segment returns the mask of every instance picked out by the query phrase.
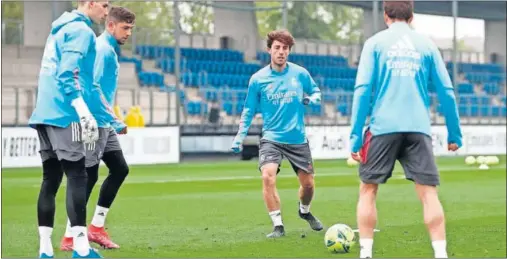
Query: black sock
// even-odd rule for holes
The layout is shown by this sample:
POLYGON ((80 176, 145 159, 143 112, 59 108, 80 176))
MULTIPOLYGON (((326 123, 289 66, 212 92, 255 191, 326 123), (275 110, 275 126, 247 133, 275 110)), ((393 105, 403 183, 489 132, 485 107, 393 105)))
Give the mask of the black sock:
POLYGON ((109 169, 109 174, 102 185, 99 196, 98 205, 105 208, 109 208, 113 202, 123 182, 127 176, 129 172, 129 168, 126 162, 121 150, 116 150, 118 151, 105 152, 102 159, 106 165, 109 169))
POLYGON ((85 168, 85 158, 80 159, 82 160, 74 161, 61 160, 62 165, 67 177, 67 191, 66 195, 67 213, 72 227, 77 226, 86 226, 86 203, 87 181, 87 174, 85 168))
POLYGON ((60 162, 55 158, 50 158, 42 163, 43 173, 43 178, 37 204, 38 224, 39 226, 52 227, 54 226, 55 207, 55 198, 63 177, 63 171, 60 162))

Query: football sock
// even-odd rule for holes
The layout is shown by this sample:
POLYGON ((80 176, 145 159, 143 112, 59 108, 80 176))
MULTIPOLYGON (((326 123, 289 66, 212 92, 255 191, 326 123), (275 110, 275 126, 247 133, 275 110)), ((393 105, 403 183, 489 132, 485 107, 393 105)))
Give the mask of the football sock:
POLYGON ((67 178, 66 202, 67 214, 72 226, 86 226, 86 196, 87 174, 85 168, 85 157, 77 161, 73 161, 61 160, 62 166, 66 174, 67 178))
POLYGON ((72 230, 70 221, 68 218, 67 223, 66 230, 64 236, 64 237, 68 238, 72 237, 72 230))
POLYGON ((273 226, 283 226, 281 212, 280 210, 277 210, 269 212, 269 216, 270 216, 273 223, 273 226))
POLYGON ((49 227, 40 226, 39 229, 40 247, 39 254, 45 253, 45 254, 49 256, 53 256, 53 249, 51 239, 53 228, 49 227))
POLYGON ((434 250, 434 252, 435 258, 447 258, 446 244, 446 240, 439 240, 437 241, 432 241, 432 246, 434 250))
POLYGON ((88 239, 87 231, 86 227, 82 226, 74 226, 76 227, 72 227, 74 250, 81 256, 85 256, 89 254, 90 246, 88 239))
POLYGON ((300 212, 304 214, 306 214, 310 212, 310 205, 303 205, 300 201, 300 212))
POLYGON ((372 253, 373 239, 361 239, 359 240, 360 246, 360 258, 372 258, 372 253))
POLYGON ((96 227, 100 227, 99 228, 104 226, 106 217, 109 210, 108 208, 100 207, 102 206, 97 206, 93 217, 92 220, 91 224, 96 227))

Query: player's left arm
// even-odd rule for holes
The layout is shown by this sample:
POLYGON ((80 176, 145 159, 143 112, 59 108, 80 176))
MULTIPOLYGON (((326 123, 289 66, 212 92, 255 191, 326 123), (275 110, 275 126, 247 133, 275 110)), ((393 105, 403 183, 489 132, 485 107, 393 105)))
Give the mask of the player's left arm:
POLYGON ((376 60, 375 45, 371 39, 366 41, 361 54, 356 80, 353 99, 351 121, 351 132, 350 136, 351 148, 351 153, 356 153, 361 149, 363 142, 363 130, 370 108, 370 103, 372 88, 375 83, 376 67, 376 60))
POLYGON ((303 90, 304 92, 307 96, 303 99, 303 103, 306 105, 310 103, 315 104, 319 104, 321 100, 321 93, 320 89, 315 82, 308 71, 305 71, 305 72, 301 74, 300 82, 301 81, 303 85, 303 90))
POLYGON ((442 106, 443 111, 448 132, 448 142, 449 150, 455 151, 462 146, 462 134, 460 124, 460 119, 453 86, 444 62, 438 49, 437 49, 435 45, 432 51, 431 74, 431 80, 435 85, 438 98, 442 106))

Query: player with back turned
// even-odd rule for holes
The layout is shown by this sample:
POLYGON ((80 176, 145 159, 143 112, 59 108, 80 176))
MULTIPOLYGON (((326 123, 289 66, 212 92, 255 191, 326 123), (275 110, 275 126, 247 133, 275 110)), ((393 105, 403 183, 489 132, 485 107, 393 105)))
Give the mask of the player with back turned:
POLYGON ((319 231, 323 229, 321 222, 310 213, 310 204, 312 200, 314 191, 314 172, 313 161, 308 141, 306 137, 304 120, 305 104, 316 104, 320 102, 321 94, 319 89, 306 69, 293 63, 287 62, 287 58, 294 43, 294 39, 288 31, 281 30, 268 33, 267 47, 271 57, 271 63, 254 74, 251 78, 238 132, 232 144, 232 150, 238 153, 241 149, 242 143, 247 134, 253 118, 257 111, 261 112, 263 120, 262 138, 260 142, 259 153, 259 169, 262 175, 264 200, 275 229, 266 237, 273 238, 284 236, 285 232, 282 220, 280 199, 276 187, 276 179, 283 157, 287 158, 299 179, 300 185, 299 194, 300 202, 298 210, 299 217, 307 221, 313 230, 319 231))
POLYGON ((97 122, 90 111, 94 107, 102 105, 94 101, 93 72, 96 53, 95 48, 96 35, 91 28, 92 22, 100 24, 107 15, 109 5, 108 1, 79 1, 77 10, 66 12, 53 22, 46 44, 42 59, 38 85, 38 94, 35 108, 29 121, 29 125, 37 130, 40 141, 40 152, 42 163, 43 179, 38 200, 37 208, 40 244, 39 257, 51 259, 54 255, 51 238, 54 224, 55 208, 55 197, 65 172, 67 179, 67 192, 66 205, 74 241, 72 257, 99 258, 98 252, 91 248, 87 237, 86 220, 86 191, 87 175, 85 167, 85 144, 93 144, 98 138, 97 122))
POLYGON ((411 29, 409 25, 413 18, 413 1, 384 1, 384 20, 389 28, 378 33, 366 41, 361 55, 354 94, 352 113, 352 131, 350 136, 352 157, 360 162, 359 174, 361 179, 359 200, 357 207, 357 221, 359 229, 360 258, 372 258, 374 228, 377 221, 377 215, 375 202, 378 185, 385 183, 391 176, 396 160, 402 165, 407 179, 415 182, 415 188, 423 207, 424 220, 431 238, 435 258, 447 258, 444 212, 438 196, 436 187, 440 182, 433 152, 431 133, 430 104, 428 86, 429 82, 435 85, 438 98, 442 106, 448 132, 448 150, 455 151, 462 145, 462 136, 459 117, 452 83, 438 48, 430 40, 411 29), (368 114, 370 114, 370 123, 363 136, 363 128, 368 114))
MULTIPOLYGON (((106 30, 97 39, 96 47, 97 55, 95 62, 95 72, 94 79, 97 91, 104 105, 91 111, 99 125, 99 140, 95 143, 87 146, 86 168, 88 174, 87 195, 87 202, 98 179, 99 166, 101 158, 109 170, 109 174, 102 184, 95 212, 88 230, 88 239, 108 249, 120 248, 110 238, 104 227, 107 214, 123 182, 128 175, 129 169, 124 157, 117 135, 126 133, 126 125, 114 118, 111 122, 111 117, 117 85, 119 66, 118 56, 120 46, 125 44, 132 32, 135 22, 135 14, 123 7, 111 6, 106 22, 106 30)), ((70 224, 68 220, 67 229, 60 245, 60 250, 67 251, 72 250, 73 240, 70 224)))

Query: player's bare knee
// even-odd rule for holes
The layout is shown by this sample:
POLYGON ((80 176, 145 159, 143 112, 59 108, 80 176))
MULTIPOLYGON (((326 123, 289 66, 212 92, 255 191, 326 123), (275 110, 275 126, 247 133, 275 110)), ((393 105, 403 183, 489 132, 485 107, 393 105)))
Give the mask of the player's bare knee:
POLYGON ((276 175, 278 167, 272 164, 268 164, 266 165, 265 165, 261 168, 263 184, 266 187, 271 187, 275 186, 276 180, 276 175))
POLYGON ((378 188, 378 185, 376 184, 365 183, 361 183, 360 188, 360 196, 369 196, 376 197, 377 192, 378 188))
POLYGON ((312 174, 310 174, 303 172, 301 172, 298 174, 299 178, 301 187, 306 190, 313 190, 314 188, 314 179, 312 174))
POLYGON ((436 200, 438 200, 438 195, 437 190, 435 186, 431 186, 427 185, 416 184, 416 191, 419 198, 422 203, 425 203, 430 202, 436 200))

